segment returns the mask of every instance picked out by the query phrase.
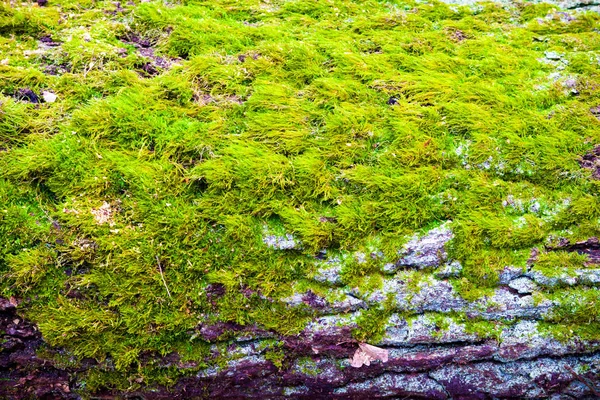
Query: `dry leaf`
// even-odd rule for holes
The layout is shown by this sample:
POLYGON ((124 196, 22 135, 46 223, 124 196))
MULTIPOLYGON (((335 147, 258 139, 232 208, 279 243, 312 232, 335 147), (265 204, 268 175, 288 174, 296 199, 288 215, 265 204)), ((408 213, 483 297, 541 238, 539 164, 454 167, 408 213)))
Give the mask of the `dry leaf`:
POLYGON ((371 361, 378 360, 384 362, 388 361, 389 354, 387 350, 374 346, 364 343, 359 343, 359 347, 356 351, 351 361, 351 367, 359 368, 363 365, 370 365, 371 361))
POLYGON ((378 359, 382 361, 383 362, 387 362, 388 360, 389 354, 388 350, 364 343, 360 343, 358 348, 360 348, 371 357, 374 359, 378 359))
POLYGON ((44 102, 48 103, 52 103, 56 101, 57 97, 57 95, 51 92, 47 91, 43 91, 42 94, 42 96, 44 100, 44 102))
POLYGON ((351 365, 352 367, 359 368, 363 365, 365 365, 369 366, 372 359, 361 349, 360 348, 355 351, 353 358, 351 360, 351 365))

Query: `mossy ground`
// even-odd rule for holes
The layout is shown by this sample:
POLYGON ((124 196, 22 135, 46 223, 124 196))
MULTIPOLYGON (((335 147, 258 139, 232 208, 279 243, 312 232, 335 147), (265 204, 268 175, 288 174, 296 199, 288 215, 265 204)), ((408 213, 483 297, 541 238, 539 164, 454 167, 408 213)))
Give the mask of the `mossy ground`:
MULTIPOLYGON (((390 262, 410 235, 449 220, 455 235, 449 253, 465 267, 453 283, 466 298, 477 298, 496 284, 504 265, 525 266, 532 247, 543 247, 552 236, 578 241, 600 234, 600 184, 578 165, 578 158, 600 142, 600 121, 588 111, 600 103, 600 15, 587 12, 567 21, 547 4, 517 3, 505 8, 488 2, 469 7, 394 1, 231 1, 129 2, 52 0, 44 7, 28 3, 0 4, 0 263, 2 295, 23 298, 22 310, 38 325, 49 344, 65 347, 77 357, 92 357, 115 366, 86 376, 87 391, 107 385, 129 390, 137 385, 173 382, 180 372, 138 362, 141 354, 178 352, 185 358, 207 363, 209 345, 192 334, 199 323, 229 321, 292 334, 300 331, 312 314, 272 300, 287 296, 314 271, 314 255, 321 249, 371 252, 375 245, 390 262), (264 227, 293 234, 303 245, 299 250, 278 251, 263 244, 264 227), (22 88, 56 93, 56 102, 34 104, 15 97, 22 88), (136 40, 170 64, 164 68, 141 55, 136 40), (208 284, 225 285, 223 297, 207 296, 208 284), (61 45, 39 48, 39 39, 49 36, 61 45), (561 55, 561 61, 544 60, 546 51, 561 55)), ((556 322, 597 327, 600 323, 600 293, 586 288, 547 294, 564 298, 564 312, 556 322), (585 295, 586 305, 571 304, 576 294, 585 295)), ((351 286, 379 285, 378 267, 372 261, 346 265, 342 278, 351 286)), ((544 269, 585 261, 574 256, 547 255, 544 269)), ((282 361, 276 346, 269 354, 278 362, 282 361)), ((365 332, 381 333, 378 325, 365 332)))

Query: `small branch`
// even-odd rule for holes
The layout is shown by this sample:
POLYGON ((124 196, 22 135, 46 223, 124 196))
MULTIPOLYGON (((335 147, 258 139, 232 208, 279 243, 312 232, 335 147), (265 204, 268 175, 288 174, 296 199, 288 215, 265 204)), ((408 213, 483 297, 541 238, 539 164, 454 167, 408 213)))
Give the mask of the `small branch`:
POLYGON ((585 378, 579 374, 574 371, 569 365, 565 365, 565 368, 571 373, 575 380, 576 380, 588 387, 592 393, 596 396, 600 398, 600 393, 594 386, 594 385, 585 378))
POLYGON ((338 346, 344 344, 350 343, 354 344, 358 342, 355 340, 345 340, 347 341, 343 341, 335 344, 337 345, 335 346, 338 346))
POLYGON ((165 280, 160 262, 158 256, 156 256, 156 258, 158 266, 163 283, 166 289, 168 295, 171 300, 172 298, 169 289, 165 280))

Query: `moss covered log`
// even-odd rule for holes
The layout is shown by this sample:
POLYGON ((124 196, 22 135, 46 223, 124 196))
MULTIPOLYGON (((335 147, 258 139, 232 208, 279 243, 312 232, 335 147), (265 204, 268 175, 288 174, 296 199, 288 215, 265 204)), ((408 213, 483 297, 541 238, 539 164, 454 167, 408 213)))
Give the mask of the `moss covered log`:
POLYGON ((40 0, 36 3, 2 2, 0 10, 0 397, 13 398, 327 398, 596 398, 600 392, 600 47, 600 6, 592 1, 554 3, 522 2, 350 1, 271 0, 147 1, 40 0), (362 342, 386 349, 389 359, 354 368, 350 360, 362 342))

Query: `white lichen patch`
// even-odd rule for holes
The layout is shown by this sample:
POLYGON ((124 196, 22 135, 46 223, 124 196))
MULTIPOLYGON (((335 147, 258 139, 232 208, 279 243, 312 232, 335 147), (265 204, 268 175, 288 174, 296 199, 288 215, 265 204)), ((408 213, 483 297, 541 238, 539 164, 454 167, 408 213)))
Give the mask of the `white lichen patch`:
POLYGON ((401 267, 411 267, 421 269, 438 266, 446 260, 447 256, 445 246, 453 237, 453 234, 449 227, 449 221, 442 225, 431 230, 422 236, 414 236, 398 253, 401 257, 394 267, 386 266, 386 272, 393 272, 401 267))
POLYGON ((516 291, 520 294, 530 294, 537 290, 538 290, 538 285, 530 279, 525 277, 521 277, 513 280, 509 282, 508 286, 516 291))
POLYGON ((100 207, 91 209, 91 212, 97 224, 102 225, 108 223, 110 227, 115 225, 113 218, 114 216, 114 211, 110 203, 105 201, 100 207))
POLYGON ((280 250, 298 250, 302 248, 300 240, 293 235, 289 233, 273 233, 267 225, 263 225, 263 237, 262 239, 264 244, 273 249, 280 250))
POLYGON ((315 264, 319 267, 318 268, 313 278, 317 282, 325 284, 338 285, 342 283, 341 275, 345 258, 343 254, 339 256, 334 256, 329 258, 324 261, 319 261, 315 264))

